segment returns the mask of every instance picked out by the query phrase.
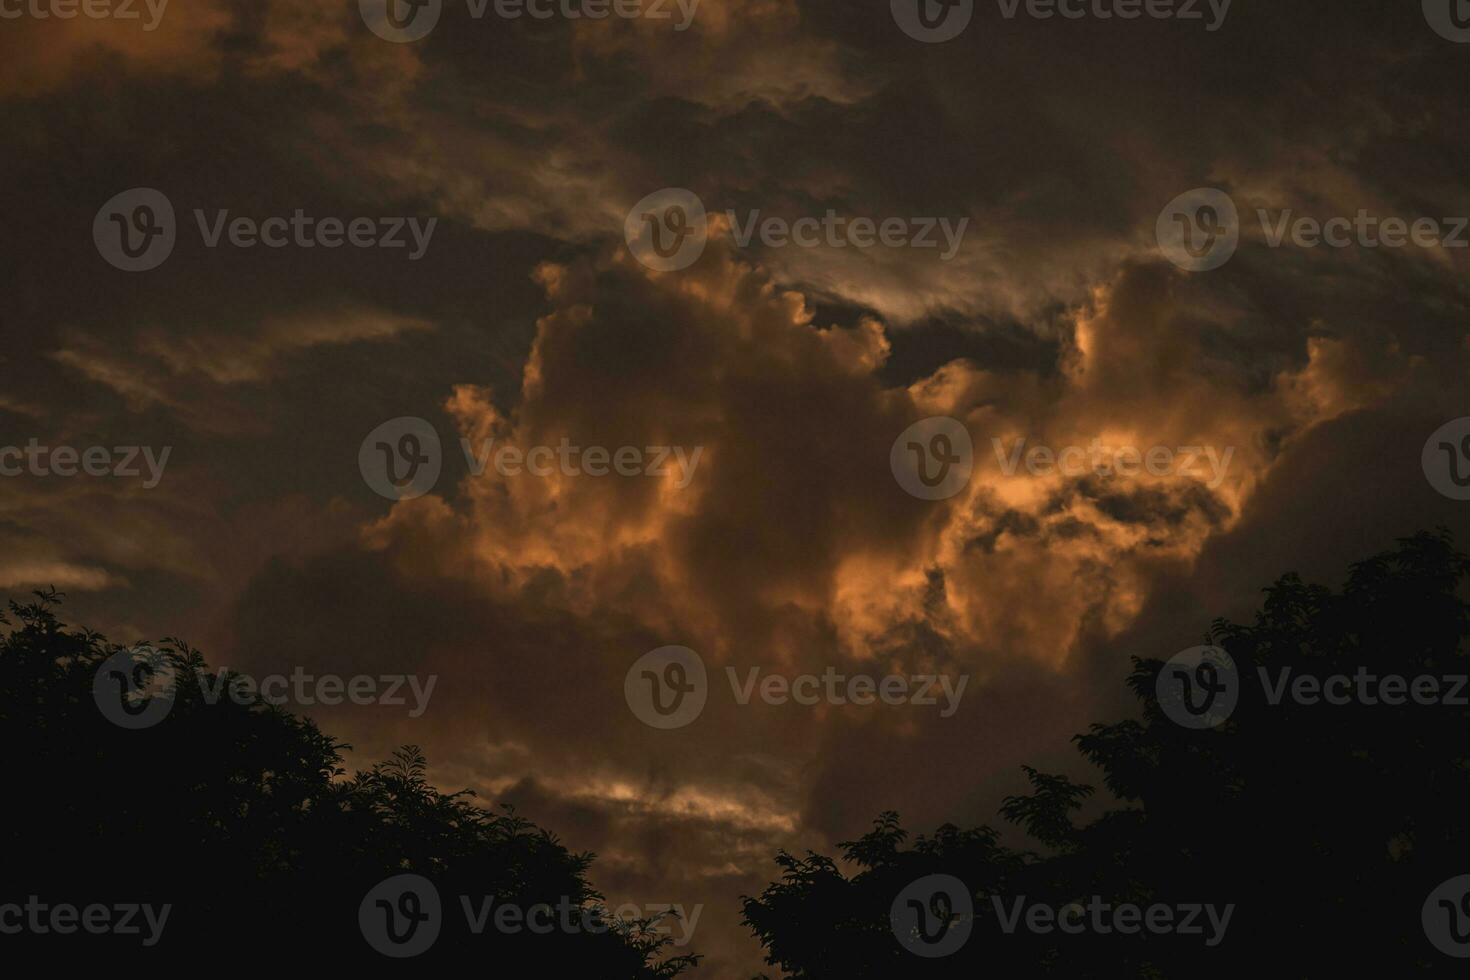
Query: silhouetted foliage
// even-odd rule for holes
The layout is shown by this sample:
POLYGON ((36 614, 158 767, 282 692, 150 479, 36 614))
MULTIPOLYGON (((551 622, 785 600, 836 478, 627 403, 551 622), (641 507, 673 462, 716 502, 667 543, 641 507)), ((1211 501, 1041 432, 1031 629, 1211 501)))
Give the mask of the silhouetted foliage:
MULTIPOLYGON (((365 771, 347 776, 341 753, 348 746, 321 732, 314 723, 254 697, 246 703, 204 696, 222 677, 209 672, 199 652, 172 638, 152 648, 152 673, 172 673, 173 707, 154 727, 125 731, 102 715, 92 691, 99 665, 119 649, 92 632, 68 630, 55 616, 56 593, 37 593, 37 600, 0 617, 0 729, 7 757, 0 906, 36 897, 49 905, 172 904, 162 941, 144 951, 151 960, 187 960, 203 968, 248 959, 276 966, 383 961, 366 943, 358 922, 359 905, 372 887, 395 873, 415 872, 434 882, 443 903, 443 930, 435 944, 412 963, 473 962, 492 975, 654 978, 676 977, 694 965, 694 956, 664 957, 667 936, 654 931, 655 920, 620 922, 602 914, 609 931, 500 932, 490 923, 479 936, 468 930, 459 896, 519 906, 603 906, 585 875, 594 856, 569 852, 554 837, 513 813, 481 809, 467 793, 443 794, 429 784, 423 756, 412 745, 365 771)), ((6 951, 32 945, 51 956, 114 963, 119 951, 137 952, 140 936, 90 935, 80 929, 61 944, 28 932, 0 937, 6 951)))
POLYGON ((1034 793, 1006 800, 1001 812, 1047 848, 1043 855, 1001 847, 994 830, 945 827, 907 847, 897 815, 885 812, 863 839, 840 844, 851 875, 826 856, 777 856, 783 878, 744 903, 745 921, 766 949, 768 962, 796 978, 983 977, 1294 977, 1464 975, 1466 962, 1443 955, 1427 941, 1420 917, 1426 898, 1442 881, 1470 872, 1470 830, 1463 819, 1470 796, 1470 712, 1464 704, 1312 704, 1267 698, 1283 667, 1295 678, 1370 675, 1457 677, 1470 673, 1465 644, 1470 614, 1463 596, 1470 562, 1443 532, 1403 540, 1395 551, 1356 564, 1340 593, 1286 575, 1268 589, 1254 625, 1215 621, 1208 641, 1228 651, 1238 668, 1239 703, 1220 727, 1192 730, 1168 720, 1154 695, 1163 661, 1137 658, 1127 682, 1142 704, 1141 718, 1093 728, 1074 740, 1123 805, 1078 828, 1071 815, 1092 789, 1027 768, 1034 793), (1105 902, 1236 905, 1222 943, 1207 948, 1204 937, 1154 934, 1002 932, 992 897, 1018 898, 1056 908, 1098 896, 1105 902), (973 930, 962 948, 942 958, 923 958, 901 947, 889 924, 890 907, 908 884, 930 874, 954 875, 967 885, 974 902, 973 930))

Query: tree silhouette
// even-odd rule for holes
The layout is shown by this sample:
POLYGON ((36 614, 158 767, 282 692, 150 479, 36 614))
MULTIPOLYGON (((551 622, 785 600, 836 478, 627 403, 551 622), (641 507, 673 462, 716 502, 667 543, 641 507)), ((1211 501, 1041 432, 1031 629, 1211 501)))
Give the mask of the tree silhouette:
MULTIPOLYGON (((229 678, 209 672, 199 652, 171 638, 137 656, 138 678, 166 679, 173 707, 154 725, 127 731, 103 715, 93 689, 99 671, 120 649, 93 632, 69 630, 55 615, 58 594, 50 591, 0 617, 0 732, 7 752, 0 903, 77 906, 172 905, 160 942, 145 950, 152 960, 212 964, 231 959, 318 965, 383 961, 365 938, 358 911, 369 891, 389 876, 412 872, 431 880, 442 902, 442 932, 416 962, 472 962, 517 976, 577 976, 639 980, 677 976, 695 965, 696 956, 665 956, 668 938, 655 918, 621 922, 607 913, 586 875, 594 856, 570 852, 551 835, 506 809, 496 813, 477 806, 468 793, 443 794, 428 783, 424 756, 412 745, 367 770, 346 775, 341 743, 306 720, 252 696, 210 698, 204 693, 229 678), (478 936, 468 927, 461 894, 477 912, 485 898, 524 909, 564 907, 577 929, 497 930, 492 917, 478 936)), ((143 946, 139 935, 92 934, 73 923, 64 943, 30 929, 0 936, 6 950, 29 946, 72 962, 112 963, 143 946)))
MULTIPOLYGON (((1461 703, 1323 703, 1277 694, 1285 669, 1290 684, 1339 677, 1455 678, 1470 673, 1465 647, 1470 611, 1464 599, 1470 562, 1444 531, 1403 540, 1393 551, 1356 564, 1340 593, 1287 575, 1268 588, 1254 625, 1216 621, 1207 639, 1234 659, 1238 704, 1221 725, 1193 730, 1170 719, 1155 694, 1164 661, 1135 658, 1127 682, 1141 704, 1141 718, 1092 727, 1074 740, 1123 805, 1078 828, 1072 815, 1092 788, 1027 768, 1033 793, 1006 800, 1000 812, 1042 845, 1041 853, 1005 848, 991 827, 963 831, 949 824, 909 845, 896 813, 885 813, 862 839, 838 844, 854 872, 848 875, 828 856, 778 854, 783 877, 744 903, 745 922, 763 945, 769 962, 794 978, 959 977, 1287 977, 1463 975, 1466 961, 1441 953, 1429 940, 1420 914, 1437 885, 1470 872, 1470 832, 1463 817, 1470 798, 1470 708, 1461 703), (1017 896, 1057 909, 1073 902, 1236 906, 1223 940, 1210 948, 1200 936, 1155 933, 1002 931, 996 897, 1009 917, 1017 896), (890 923, 890 907, 911 882, 935 874, 951 875, 965 884, 974 916, 951 915, 952 927, 970 930, 962 947, 942 957, 922 958, 900 944, 890 923)), ((1463 937, 1470 922, 1469 900, 1443 903, 1463 937)), ((1439 691, 1470 698, 1452 679, 1439 691)), ((1370 695, 1382 698, 1397 689, 1369 684, 1370 695)), ((933 908, 935 922, 950 909, 933 908)))

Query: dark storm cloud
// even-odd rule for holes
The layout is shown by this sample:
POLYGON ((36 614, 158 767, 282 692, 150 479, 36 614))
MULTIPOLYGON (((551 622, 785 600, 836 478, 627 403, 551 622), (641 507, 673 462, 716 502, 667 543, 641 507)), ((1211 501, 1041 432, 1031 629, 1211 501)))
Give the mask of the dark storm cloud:
POLYGON ((16 591, 51 580, 69 588, 78 620, 138 636, 184 634, 215 660, 250 669, 434 673, 441 679, 422 719, 381 708, 314 709, 370 760, 400 741, 424 743, 442 783, 508 802, 602 858, 592 877, 612 898, 710 904, 695 940, 719 980, 756 972, 733 899, 758 889, 776 847, 825 848, 895 807, 915 826, 988 821, 1027 763, 1086 775, 1067 738, 1126 709, 1127 656, 1165 656, 1197 641, 1214 615, 1248 615, 1262 585, 1289 568, 1331 580, 1346 563, 1423 526, 1465 523, 1418 471, 1423 439, 1464 410, 1466 257, 1453 249, 1269 248, 1254 212, 1418 217, 1469 214, 1462 50, 1427 29, 1416 5, 1236 4, 1217 33, 1175 22, 1006 21, 984 2, 959 40, 923 46, 896 30, 886 3, 705 0, 686 34, 642 23, 475 22, 455 3, 425 42, 391 46, 366 31, 353 4, 174 3, 156 36, 26 21, 0 41, 0 119, 8 132, 2 421, 12 438, 173 445, 168 478, 147 493, 124 483, 5 481, 0 579, 16 591), (973 676, 958 714, 734 703, 726 690, 688 730, 657 733, 631 715, 621 685, 631 661, 666 642, 698 648, 721 690, 724 670, 954 672, 973 676), (721 232, 690 271, 652 275, 621 249, 621 221, 634 200, 671 184, 696 191, 711 213, 969 218, 951 262, 919 249, 737 248, 721 232), (439 222, 421 262, 385 250, 205 249, 192 229, 192 208, 247 214, 416 215, 439 222), (706 452, 684 489, 654 478, 471 475, 455 443, 683 445, 706 452), (991 443, 1084 447, 1096 437, 1118 444, 1234 448, 1226 479, 1006 473, 991 443), (134 185, 164 189, 188 233, 162 268, 130 275, 104 264, 89 236, 98 206, 134 185), (379 422, 406 414, 431 420, 449 451, 434 494, 388 507, 357 475, 358 444, 379 422), (1153 222, 1170 198, 1199 185, 1230 192, 1244 222, 1239 253, 1220 270, 1187 276, 1159 258, 1153 222), (939 413, 963 420, 975 440, 976 471, 964 494, 935 505, 905 495, 888 470, 888 448, 910 422, 939 413))

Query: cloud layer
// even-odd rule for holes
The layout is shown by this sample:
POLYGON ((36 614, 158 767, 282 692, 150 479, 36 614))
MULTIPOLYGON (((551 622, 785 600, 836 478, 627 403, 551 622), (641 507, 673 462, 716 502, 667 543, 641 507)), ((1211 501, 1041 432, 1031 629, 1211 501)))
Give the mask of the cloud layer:
POLYGON ((967 33, 944 45, 918 44, 896 28, 887 6, 807 0, 703 0, 687 32, 656 21, 478 19, 451 3, 431 37, 403 46, 378 39, 350 4, 174 2, 153 32, 119 21, 21 19, 0 40, 0 106, 7 132, 4 394, 5 445, 173 447, 163 481, 19 475, 0 498, 0 580, 14 594, 51 583, 70 592, 70 615, 123 641, 175 633, 250 671, 438 674, 431 710, 312 709, 367 760, 406 740, 425 745, 440 783, 509 803, 600 858, 592 877, 617 902, 706 904, 693 942, 716 980, 753 975, 759 955, 738 925, 737 896, 760 889, 777 847, 826 849, 893 807, 914 826, 990 821, 1024 763, 1079 772, 1069 737, 1126 709, 1126 660, 1194 646, 1214 615, 1249 615, 1261 587, 1287 569, 1333 579, 1353 560, 1425 526, 1467 530, 1463 511, 1429 487, 1418 462, 1425 437, 1464 411, 1466 256, 1457 248, 1273 248, 1256 214, 1446 216, 1469 214, 1458 47, 1430 31, 1416 9, 1350 10, 1325 2, 1235 7, 1219 32, 1184 23, 1009 20, 981 4, 967 33), (246 216, 435 217, 440 224, 422 262, 388 250, 209 247, 191 231, 194 208, 246 216), (961 707, 738 704, 726 671, 969 676, 961 707), (725 215, 820 216, 968 219, 959 250, 739 245, 725 215), (89 233, 98 206, 130 186, 162 189, 181 217, 178 246, 160 269, 129 275, 102 262, 89 233), (708 706, 695 724, 670 733, 640 723, 623 698, 624 673, 645 652, 672 643, 698 650, 713 678, 708 706), (1153 229, 1166 202, 1201 185, 1227 191, 1242 214, 1240 251, 1214 272, 1183 273, 1159 254, 1153 229), (627 251, 622 224, 632 204, 664 186, 689 188, 714 216, 709 246, 688 270, 654 273, 627 251), (357 473, 358 445, 382 421, 422 416, 445 445, 444 471, 432 494, 390 504, 357 473), (918 419, 943 415, 963 423, 975 445, 973 474, 961 493, 936 503, 906 494, 889 468, 893 442, 918 419), (656 476, 474 471, 476 450, 681 447, 694 465, 656 476), (1131 474, 1027 465, 1029 450, 1170 449, 1172 465, 1131 474))

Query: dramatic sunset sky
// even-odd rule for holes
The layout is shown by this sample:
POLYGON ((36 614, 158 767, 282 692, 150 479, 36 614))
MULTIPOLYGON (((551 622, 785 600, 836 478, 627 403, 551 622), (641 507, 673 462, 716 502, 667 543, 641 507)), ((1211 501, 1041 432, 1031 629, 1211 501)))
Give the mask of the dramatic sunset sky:
POLYGON ((915 830, 998 821, 999 800, 1024 788, 1021 764, 1091 778, 1069 736, 1133 710, 1123 682, 1130 655, 1164 657, 1202 641, 1212 617, 1250 615, 1265 584, 1289 570, 1336 585, 1348 564, 1416 530, 1446 524, 1470 544, 1468 507, 1433 490, 1419 460, 1429 434, 1470 411, 1469 249, 1270 246, 1254 214, 1470 216, 1469 48, 1431 30, 1418 3, 1236 0, 1226 21, 1008 19, 988 0, 954 41, 922 44, 898 29, 887 0, 702 0, 687 31, 662 20, 475 20, 451 0, 430 37, 395 45, 367 30, 355 1, 171 0, 155 31, 130 21, 0 19, 1 445, 172 447, 162 480, 24 475, 0 479, 0 586, 13 598, 48 584, 67 592, 64 617, 122 642, 181 636, 215 663, 263 672, 438 674, 429 710, 351 707, 308 710, 365 765, 405 742, 424 746, 436 784, 509 804, 597 859, 590 877, 614 902, 704 904, 693 946, 713 980, 748 978, 761 968, 736 900, 774 878, 777 848, 828 852, 892 808, 915 830), (954 673, 971 677, 960 709, 735 704, 724 667, 782 673, 954 673), (193 209, 214 215, 438 218, 425 256, 371 248, 205 248, 193 209), (471 474, 455 441, 704 448, 694 479, 471 474), (725 224, 736 215, 969 218, 959 253, 943 262, 937 249, 737 246, 725 224), (1127 476, 1007 474, 992 444, 1206 446, 1234 453, 1218 486, 1203 473, 1127 476), (640 655, 670 643, 699 651, 715 683, 703 716, 676 732, 644 726, 624 702, 624 674, 640 655), (1241 210, 1240 250, 1218 270, 1186 273, 1160 254, 1155 223, 1170 200, 1199 186, 1225 190, 1241 210), (384 421, 427 418, 445 440, 444 472, 431 494, 395 503, 372 492, 358 469, 359 444, 384 421), (974 439, 974 476, 956 497, 926 502, 903 491, 890 469, 889 448, 908 425, 931 415, 960 419, 974 439), (178 212, 178 246, 158 269, 125 273, 100 257, 91 230, 104 201, 137 186, 159 189, 178 212), (630 254, 622 229, 634 202, 669 186, 694 192, 712 215, 706 251, 685 271, 653 272, 630 254))

